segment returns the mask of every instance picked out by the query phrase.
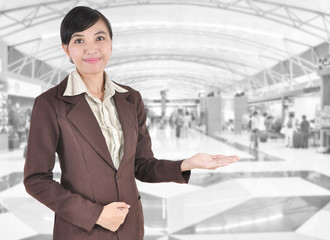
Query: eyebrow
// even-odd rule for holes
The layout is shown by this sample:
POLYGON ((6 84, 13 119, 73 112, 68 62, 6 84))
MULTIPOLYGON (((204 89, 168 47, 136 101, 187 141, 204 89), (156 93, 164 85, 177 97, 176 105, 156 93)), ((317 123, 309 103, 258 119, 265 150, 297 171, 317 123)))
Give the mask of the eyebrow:
POLYGON ((100 31, 96 33, 93 35, 98 35, 103 34, 107 35, 107 33, 103 31, 100 31))
MULTIPOLYGON (((79 34, 75 34, 77 33, 73 34, 71 38, 78 37, 82 37, 85 35, 79 34)), ((107 35, 107 33, 103 31, 100 31, 94 34, 95 35, 99 35, 103 34, 107 35)))
POLYGON ((78 37, 83 37, 83 35, 79 34, 73 34, 71 38, 78 37))

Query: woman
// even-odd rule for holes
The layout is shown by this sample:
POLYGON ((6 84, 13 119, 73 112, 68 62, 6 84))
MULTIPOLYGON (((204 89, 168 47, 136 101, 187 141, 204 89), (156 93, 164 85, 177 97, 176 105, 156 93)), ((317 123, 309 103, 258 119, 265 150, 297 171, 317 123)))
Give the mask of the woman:
POLYGON ((27 192, 55 212, 54 234, 53 238, 61 240, 70 239, 107 239, 138 240, 143 239, 143 217, 139 194, 134 178, 148 182, 169 182, 188 183, 191 168, 215 169, 237 161, 237 156, 212 155, 199 153, 190 158, 179 161, 157 160, 153 156, 149 134, 146 128, 146 114, 140 94, 132 88, 114 83, 108 77, 104 70, 110 58, 112 49, 112 31, 108 20, 99 11, 84 7, 76 7, 65 16, 61 25, 61 37, 63 49, 77 68, 60 83, 36 98, 32 114, 28 148, 24 172, 24 182, 27 192), (60 183, 53 180, 53 170, 55 162, 55 153, 57 153, 61 168, 61 179, 60 183))

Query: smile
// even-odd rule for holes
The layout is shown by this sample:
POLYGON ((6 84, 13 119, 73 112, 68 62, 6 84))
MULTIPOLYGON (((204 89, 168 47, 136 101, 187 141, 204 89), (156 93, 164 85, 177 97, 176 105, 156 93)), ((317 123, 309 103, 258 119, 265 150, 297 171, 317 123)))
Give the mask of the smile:
POLYGON ((88 63, 96 63, 100 61, 100 58, 89 58, 84 60, 88 63))

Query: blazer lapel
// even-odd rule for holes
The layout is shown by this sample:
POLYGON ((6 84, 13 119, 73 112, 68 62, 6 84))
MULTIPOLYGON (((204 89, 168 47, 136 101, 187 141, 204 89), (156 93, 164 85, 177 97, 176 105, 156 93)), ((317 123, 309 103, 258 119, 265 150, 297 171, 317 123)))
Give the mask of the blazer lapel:
POLYGON ((121 124, 124 138, 124 152, 123 156, 122 161, 126 159, 127 154, 130 152, 135 152, 135 149, 131 149, 137 145, 132 142, 131 141, 135 138, 132 138, 132 135, 135 128, 136 120, 136 112, 135 105, 128 101, 127 98, 128 97, 130 93, 129 92, 121 93, 116 92, 114 96, 114 99, 116 107, 118 114, 119 120, 121 124))
POLYGON ((67 115, 68 119, 73 123, 92 146, 109 165, 115 170, 112 159, 107 147, 105 139, 103 135, 100 127, 90 107, 83 94, 78 95, 73 97, 63 96, 63 93, 66 86, 66 82, 64 88, 62 85, 62 92, 60 87, 58 95, 59 98, 74 105, 71 110, 67 115))

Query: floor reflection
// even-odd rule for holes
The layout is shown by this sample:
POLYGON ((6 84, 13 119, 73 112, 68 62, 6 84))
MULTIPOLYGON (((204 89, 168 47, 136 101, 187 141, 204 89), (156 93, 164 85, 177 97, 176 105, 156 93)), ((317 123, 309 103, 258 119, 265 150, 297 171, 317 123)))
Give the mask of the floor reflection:
POLYGON ((330 198, 329 196, 320 197, 272 198, 259 198, 253 199, 242 204, 223 213, 217 215, 193 226, 187 228, 174 234, 182 234, 214 234, 247 233, 270 232, 275 232, 294 231, 301 226, 301 225, 329 202, 330 198))
MULTIPOLYGON (((216 152, 220 150, 225 154, 236 154, 243 157, 235 166, 215 171, 193 171, 189 184, 150 184, 138 183, 144 211, 145 223, 145 240, 216 240, 220 239, 231 240, 237 239, 252 240, 270 239, 285 240, 327 240, 330 233, 330 229, 326 226, 330 218, 330 172, 327 168, 328 156, 318 155, 313 151, 303 152, 292 149, 284 149, 290 152, 289 158, 284 159, 277 157, 276 151, 268 152, 263 148, 252 152, 239 136, 240 143, 236 142, 234 138, 215 137, 209 137, 196 131, 190 131, 190 137, 185 139, 177 139, 172 129, 156 130, 151 130, 154 146, 154 151, 159 158, 172 159, 180 159, 197 151, 216 152), (306 152, 313 163, 306 167, 304 156, 306 152), (322 173, 314 169, 323 169, 322 173)), ((0 231, 0 240, 50 240, 53 220, 53 213, 26 194, 23 184, 23 171, 24 162, 21 152, 10 152, 0 156, 0 160, 13 165, 7 173, 0 175, 0 223, 3 228, 0 231)), ((61 176, 57 168, 54 172, 54 178, 58 181, 61 176)), ((278 144, 276 149, 280 149, 278 144)))

